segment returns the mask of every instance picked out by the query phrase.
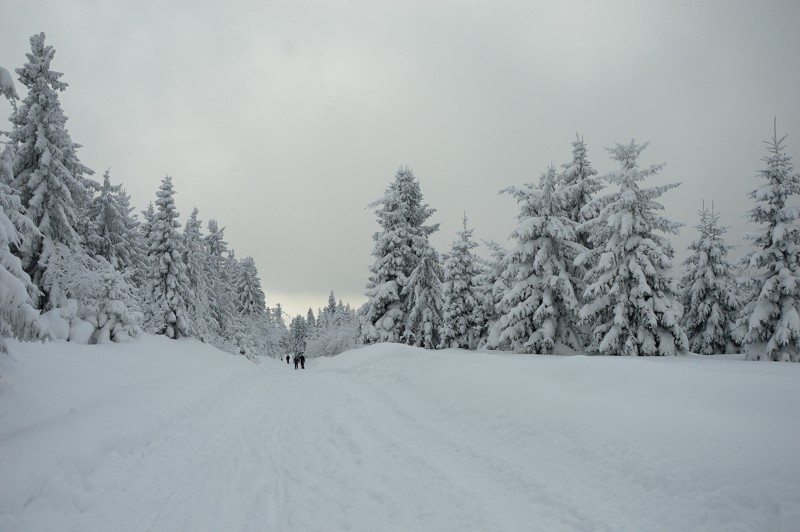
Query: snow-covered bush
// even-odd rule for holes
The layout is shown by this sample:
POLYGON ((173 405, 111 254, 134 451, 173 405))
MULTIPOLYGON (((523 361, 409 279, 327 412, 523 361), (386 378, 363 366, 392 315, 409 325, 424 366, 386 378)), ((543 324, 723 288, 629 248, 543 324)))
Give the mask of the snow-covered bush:
POLYGON ((136 299, 136 287, 129 282, 127 275, 115 270, 105 259, 93 259, 82 253, 73 251, 65 246, 58 246, 51 260, 51 266, 45 274, 44 280, 49 291, 59 307, 59 317, 68 321, 71 330, 75 328, 77 319, 89 323, 93 329, 87 339, 89 343, 124 342, 141 334, 140 325, 142 318, 136 299), (72 307, 75 311, 68 311, 72 307))

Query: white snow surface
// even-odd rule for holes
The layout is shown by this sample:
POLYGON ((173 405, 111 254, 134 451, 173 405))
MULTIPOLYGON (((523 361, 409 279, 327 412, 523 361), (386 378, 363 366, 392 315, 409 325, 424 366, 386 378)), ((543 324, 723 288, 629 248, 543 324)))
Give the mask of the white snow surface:
POLYGON ((0 360, 0 530, 7 531, 498 531, 606 530, 611 531, 751 530, 800 531, 800 474, 799 364, 745 362, 729 356, 651 358, 511 355, 450 350, 434 352, 388 343, 360 349, 333 358, 309 359, 304 371, 270 359, 257 365, 193 341, 146 336, 126 344, 76 345, 61 341, 45 344, 9 343, 13 355, 0 360))

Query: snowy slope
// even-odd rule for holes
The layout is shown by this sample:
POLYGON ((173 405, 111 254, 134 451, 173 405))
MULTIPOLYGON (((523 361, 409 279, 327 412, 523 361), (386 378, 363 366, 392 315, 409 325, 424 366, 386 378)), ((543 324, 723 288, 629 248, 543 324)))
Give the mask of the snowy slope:
POLYGON ((159 531, 278 530, 287 531, 782 530, 800 530, 798 389, 800 365, 744 362, 723 357, 633 358, 527 356, 424 351, 397 345, 380 345, 349 352, 333 359, 311 360, 304 372, 268 359, 258 366, 197 343, 148 337, 127 345, 11 344, 14 357, 0 362, 0 531, 159 531))

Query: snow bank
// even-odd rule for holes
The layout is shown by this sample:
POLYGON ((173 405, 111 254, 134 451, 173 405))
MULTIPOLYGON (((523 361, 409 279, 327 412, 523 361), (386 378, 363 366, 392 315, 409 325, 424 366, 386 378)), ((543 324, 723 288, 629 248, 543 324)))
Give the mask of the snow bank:
POLYGON ((300 530, 304 531, 511 530, 800 530, 800 501, 798 497, 800 422, 796 400, 800 365, 747 363, 731 357, 624 358, 522 356, 452 350, 434 352, 387 344, 358 349, 333 358, 309 359, 305 371, 269 359, 258 365, 195 342, 146 337, 127 344, 79 346, 63 343, 10 345, 15 357, 0 362, 0 530, 164 530, 300 530))

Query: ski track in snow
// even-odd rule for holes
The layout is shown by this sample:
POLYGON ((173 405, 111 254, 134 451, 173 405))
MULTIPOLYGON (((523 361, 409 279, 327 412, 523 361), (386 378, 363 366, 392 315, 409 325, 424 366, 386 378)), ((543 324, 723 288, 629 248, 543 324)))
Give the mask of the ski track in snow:
POLYGON ((770 435, 758 434, 760 426, 737 428, 736 420, 708 429, 709 419, 684 408, 695 399, 664 401, 657 396, 676 382, 703 382, 714 371, 719 401, 736 401, 734 379, 769 379, 777 366, 764 364, 762 374, 734 362, 718 371, 703 359, 674 360, 655 368, 646 361, 547 357, 540 360, 494 355, 430 354, 397 345, 352 352, 332 360, 309 361, 306 371, 268 361, 257 366, 241 363, 212 379, 186 368, 178 382, 193 394, 190 401, 170 403, 157 422, 143 422, 162 404, 145 397, 169 397, 178 377, 155 378, 150 385, 110 394, 69 414, 0 432, 0 476, 19 484, 0 489, 0 531, 46 531, 318 531, 717 530, 796 530, 800 524, 800 502, 786 487, 797 486, 800 465, 791 453, 775 458, 774 450, 798 439, 796 424, 779 433, 765 420, 770 435), (624 393, 597 396, 609 374, 600 367, 613 365, 624 393), (667 383, 625 381, 626 372, 662 371, 667 383), (135 423, 124 429, 103 430, 104 424, 128 414, 135 423), (76 425, 86 439, 72 437, 76 425))

